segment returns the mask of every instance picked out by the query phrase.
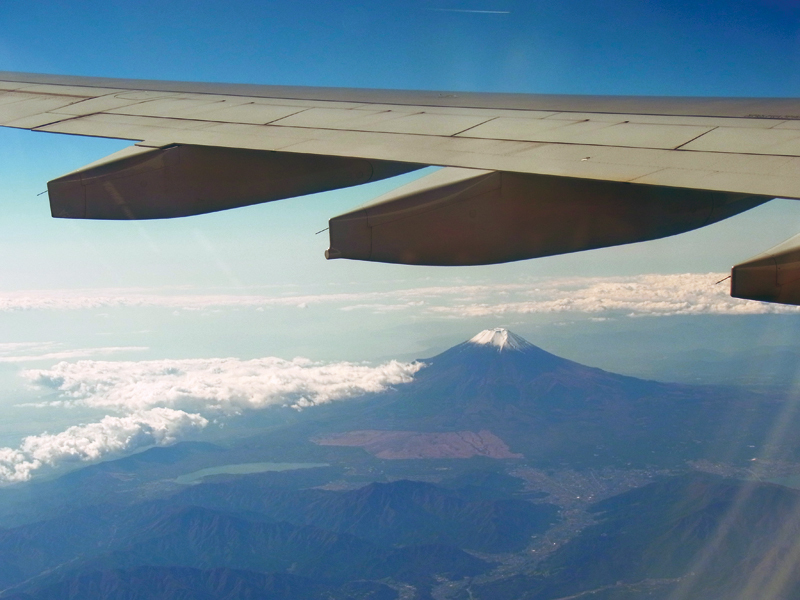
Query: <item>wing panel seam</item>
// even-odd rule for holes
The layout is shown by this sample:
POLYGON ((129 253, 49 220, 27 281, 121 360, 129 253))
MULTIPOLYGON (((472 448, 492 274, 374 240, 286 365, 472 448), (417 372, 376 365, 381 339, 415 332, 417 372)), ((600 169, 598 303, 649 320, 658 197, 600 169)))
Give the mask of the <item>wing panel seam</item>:
POLYGON ((718 126, 714 126, 714 127, 705 132, 704 132, 693 138, 673 148, 673 150, 678 150, 704 136, 719 128, 718 126))
MULTIPOLYGON (((500 117, 492 117, 482 122, 469 127, 461 131, 455 133, 447 137, 457 137, 461 136, 466 132, 470 130, 495 120, 500 117)), ((472 139, 477 139, 475 138, 469 138, 472 139)))

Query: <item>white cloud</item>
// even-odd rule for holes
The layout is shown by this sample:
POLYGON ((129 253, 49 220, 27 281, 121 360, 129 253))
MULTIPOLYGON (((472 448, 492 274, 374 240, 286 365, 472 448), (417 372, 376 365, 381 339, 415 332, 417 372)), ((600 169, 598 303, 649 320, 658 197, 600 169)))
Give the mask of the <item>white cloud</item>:
POLYGON ((409 382, 423 364, 392 361, 376 366, 347 362, 321 363, 302 358, 287 360, 271 357, 251 360, 229 358, 141 361, 96 361, 60 362, 50 369, 24 370, 23 375, 33 384, 59 391, 60 400, 40 404, 36 406, 77 405, 112 410, 123 416, 106 416, 99 422, 71 427, 60 433, 26 437, 18 448, 0 448, 0 482, 16 482, 28 480, 36 470, 44 466, 57 466, 65 462, 96 460, 109 453, 117 453, 151 445, 165 445, 176 441, 191 430, 206 427, 209 416, 219 417, 283 404, 298 409, 366 393, 383 391, 391 386, 409 382))
POLYGON ((138 308, 164 308, 176 311, 204 311, 226 309, 249 309, 260 310, 279 307, 305 308, 316 305, 327 305, 346 311, 367 311, 379 314, 405 310, 410 316, 454 318, 509 314, 556 313, 592 314, 605 313, 633 316, 658 316, 712 314, 753 314, 797 312, 797 308, 730 298, 728 284, 715 284, 727 275, 722 273, 669 275, 655 274, 637 276, 550 278, 503 284, 432 286, 382 291, 295 295, 211 294, 169 293, 150 290, 69 290, 0 293, 0 311, 33 310, 72 310, 129 307, 138 308))
POLYGON ((745 315, 779 313, 798 313, 799 307, 742 300, 730 297, 728 286, 716 283, 725 275, 715 273, 705 274, 646 275, 626 277, 570 278, 554 279, 506 289, 501 301, 494 295, 478 295, 468 302, 444 304, 428 307, 430 312, 451 318, 478 317, 493 315, 566 313, 611 316, 645 317, 687 315, 745 315))
POLYGON ((200 415, 167 408, 153 408, 145 411, 137 411, 125 416, 107 416, 98 422, 70 427, 64 431, 54 434, 45 434, 25 437, 18 448, 0 448, 0 481, 10 483, 30 480, 34 471, 45 466, 55 467, 68 462, 96 460, 110 453, 118 453, 152 445, 169 445, 193 430, 202 429, 209 421, 200 415))
POLYGON ((380 392, 390 386, 409 382, 422 365, 395 361, 376 366, 348 362, 320 363, 301 358, 290 360, 270 357, 250 360, 226 358, 140 361, 95 361, 61 362, 49 369, 23 371, 23 376, 36 385, 57 390, 68 403, 127 412, 162 406, 227 414, 234 414, 249 409, 259 409, 273 405, 287 405, 299 408, 370 392, 380 392))

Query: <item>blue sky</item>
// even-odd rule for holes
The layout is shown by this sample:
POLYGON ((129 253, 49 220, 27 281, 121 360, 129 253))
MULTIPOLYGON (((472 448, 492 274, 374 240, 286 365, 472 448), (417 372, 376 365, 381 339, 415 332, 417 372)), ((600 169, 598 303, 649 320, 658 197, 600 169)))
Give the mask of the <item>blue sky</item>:
POLYGON ((518 2, 498 0, 415 0, 403 2, 294 1, 168 2, 26 2, 11 0, 3 4, 0 59, 9 69, 132 77, 314 85, 571 93, 731 95, 797 95, 797 23, 800 9, 790 0, 655 2, 582 0, 558 2, 518 2), (497 11, 492 14, 456 10, 497 11))
MULTIPOLYGON (((44 190, 47 181, 128 145, 121 142, 0 129, 0 408, 56 391, 30 391, 20 371, 80 358, 172 360, 229 356, 243 358, 304 356, 324 360, 380 360, 426 356, 469 337, 484 327, 505 325, 566 356, 620 371, 643 374, 655 356, 676 355, 683 348, 736 352, 756 343, 787 345, 796 338, 796 314, 763 315, 728 303, 713 276, 800 231, 800 204, 779 200, 715 226, 657 242, 491 267, 437 269, 323 260, 327 219, 398 185, 400 180, 182 220, 124 223, 51 220, 44 190), (576 300, 577 309, 552 309, 563 300, 576 300), (680 273, 695 274, 679 281, 668 277, 680 273)), ((289 1, 77 1, 72 3, 5 0, 0 8, 0 70, 137 78, 325 86, 549 93, 800 97, 800 3, 783 0, 662 2, 580 0, 556 2, 488 0, 415 0, 399 2, 289 1)), ((68 423, 77 413, 33 417, 8 407, 10 423, 0 430, 0 442, 68 423)))

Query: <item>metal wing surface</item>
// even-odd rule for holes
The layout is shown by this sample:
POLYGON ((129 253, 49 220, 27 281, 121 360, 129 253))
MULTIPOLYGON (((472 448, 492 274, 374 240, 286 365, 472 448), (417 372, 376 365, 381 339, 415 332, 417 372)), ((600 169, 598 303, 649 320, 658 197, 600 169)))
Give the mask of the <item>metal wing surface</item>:
POLYGON ((196 214, 354 185, 431 165, 445 167, 360 209, 331 220, 331 247, 327 256, 400 263, 457 265, 495 263, 657 238, 705 225, 777 197, 800 199, 800 102, 796 99, 563 96, 292 87, 129 80, 0 72, 0 125, 39 131, 132 140, 135 146, 48 184, 53 216, 83 218, 161 218, 196 214))

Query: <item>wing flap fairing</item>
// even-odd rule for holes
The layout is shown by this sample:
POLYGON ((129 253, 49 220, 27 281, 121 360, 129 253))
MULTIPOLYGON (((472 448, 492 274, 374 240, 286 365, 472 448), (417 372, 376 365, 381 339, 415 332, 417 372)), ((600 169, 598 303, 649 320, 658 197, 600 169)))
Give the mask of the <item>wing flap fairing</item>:
POLYGON ((327 258, 343 258, 392 263, 456 266, 501 263, 655 239, 691 230, 723 219, 768 201, 768 197, 547 176, 465 169, 445 168, 398 189, 362 208, 330 220, 330 248, 326 254, 327 258))
POLYGON ((745 299, 796 305, 800 305, 800 234, 755 257, 733 267, 731 275, 731 296, 745 299))
POLYGON ((165 147, 131 147, 84 168, 49 182, 48 187, 52 216, 63 218, 106 219, 153 219, 189 216, 358 185, 411 171, 420 165, 363 159, 185 145, 172 145, 165 147))

